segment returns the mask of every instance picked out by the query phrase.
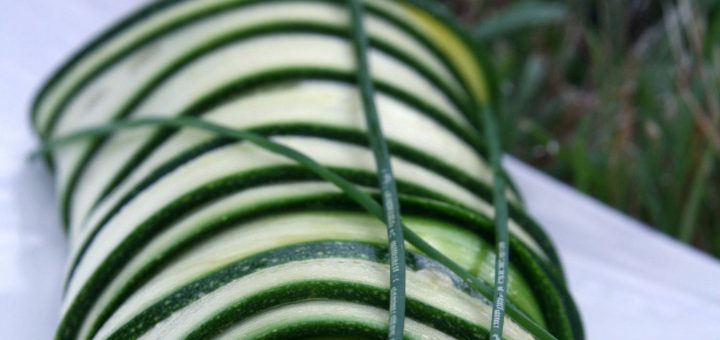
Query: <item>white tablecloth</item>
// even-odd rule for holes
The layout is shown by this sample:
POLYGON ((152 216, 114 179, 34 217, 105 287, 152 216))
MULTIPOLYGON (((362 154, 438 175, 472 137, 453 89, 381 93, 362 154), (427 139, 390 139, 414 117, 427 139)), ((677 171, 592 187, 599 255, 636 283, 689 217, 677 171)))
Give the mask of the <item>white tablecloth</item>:
MULTIPOLYGON (((136 0, 0 0, 0 155, 0 339, 50 339, 58 319, 61 295, 61 285, 67 252, 60 226, 50 176, 39 162, 27 162, 25 157, 35 144, 28 127, 28 109, 31 96, 45 77, 73 51, 104 27, 142 1, 136 0)), ((580 307, 589 339, 720 339, 720 264, 709 257, 663 236, 511 158, 506 158, 506 164, 527 200, 530 210, 546 228, 557 245, 568 275, 572 292, 580 307)))

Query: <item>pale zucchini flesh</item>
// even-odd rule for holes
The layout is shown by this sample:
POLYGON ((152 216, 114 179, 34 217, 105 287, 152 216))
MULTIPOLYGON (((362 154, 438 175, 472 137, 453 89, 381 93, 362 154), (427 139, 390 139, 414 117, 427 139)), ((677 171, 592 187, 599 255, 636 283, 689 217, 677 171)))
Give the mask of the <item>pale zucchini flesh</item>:
MULTIPOLYGON (((253 145, 189 129, 139 128, 83 141, 56 149, 51 156, 64 220, 68 228, 71 252, 58 339, 165 339, 326 337, 383 338, 387 325, 388 274, 385 229, 342 193, 297 164, 253 145)), ((33 105, 33 123, 40 137, 48 138, 123 119, 194 116, 229 127, 254 131, 307 155, 377 197, 375 165, 367 139, 358 91, 346 2, 338 0, 161 0, 147 6, 97 39, 77 55, 50 80, 33 105)), ((492 99, 492 77, 466 39, 448 19, 420 1, 367 0, 365 22, 370 41, 369 59, 376 91, 375 100, 391 152, 403 216, 410 229, 486 284, 493 285, 495 258, 491 185, 494 180, 485 159, 485 142, 478 132, 477 108, 492 99)), ((566 287, 557 255, 548 237, 525 212, 515 190, 505 192, 510 202, 510 267, 508 299, 528 317, 560 339, 583 338, 579 318, 566 287)), ((488 338, 491 303, 440 265, 408 245, 407 339, 488 338)), ((533 335, 506 316, 504 336, 509 339, 530 339, 533 335)))

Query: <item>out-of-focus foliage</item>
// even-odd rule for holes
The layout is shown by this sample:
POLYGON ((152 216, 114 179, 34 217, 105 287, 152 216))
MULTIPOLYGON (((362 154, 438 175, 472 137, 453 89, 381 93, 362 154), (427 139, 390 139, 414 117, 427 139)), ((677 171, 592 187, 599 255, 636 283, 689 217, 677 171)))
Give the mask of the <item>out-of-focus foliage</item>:
POLYGON ((502 121, 505 149, 539 168, 669 234, 720 257, 720 1, 675 0, 671 1, 643 0, 533 1, 490 1, 446 0, 472 30, 498 70, 503 110, 502 121))

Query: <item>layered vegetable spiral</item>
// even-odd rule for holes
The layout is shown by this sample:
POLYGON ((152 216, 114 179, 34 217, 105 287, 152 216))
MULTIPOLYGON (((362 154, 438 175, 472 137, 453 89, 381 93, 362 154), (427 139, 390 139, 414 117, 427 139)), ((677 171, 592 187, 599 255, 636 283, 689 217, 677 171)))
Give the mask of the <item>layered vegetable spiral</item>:
MULTIPOLYGON (((384 223, 366 212, 343 192, 305 167, 253 144, 202 130, 162 126, 145 126, 87 139, 54 149, 48 158, 54 168, 61 207, 71 247, 64 304, 57 339, 302 338, 384 338, 387 329, 388 249, 384 223)), ((251 131, 303 153, 377 198, 377 177, 358 90, 348 7, 345 1, 317 0, 164 0, 150 3, 94 40, 53 76, 38 96, 33 111, 33 126, 44 141, 102 124, 151 117, 195 117, 229 128, 251 131)), ((495 254, 492 197, 493 176, 487 163, 487 144, 477 117, 477 107, 492 102, 494 83, 477 50, 439 8, 420 2, 366 0, 364 21, 371 47, 367 54, 376 91, 374 98, 392 158, 403 219, 408 228, 484 283, 493 285, 495 254)), ((541 228, 527 215, 515 190, 505 192, 509 203, 510 256, 508 302, 557 339, 582 339, 580 320, 568 292, 556 252, 541 228)), ((488 338, 491 302, 457 275, 410 244, 406 256, 407 313, 404 335, 409 338, 488 338)), ((506 315, 504 338, 529 339, 538 336, 506 315)))

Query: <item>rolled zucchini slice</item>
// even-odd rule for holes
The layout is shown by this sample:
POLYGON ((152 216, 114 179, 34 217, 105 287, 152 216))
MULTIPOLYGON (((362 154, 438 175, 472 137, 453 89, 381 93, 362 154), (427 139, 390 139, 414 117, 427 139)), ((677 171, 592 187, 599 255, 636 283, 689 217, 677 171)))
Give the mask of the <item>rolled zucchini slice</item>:
MULTIPOLYGON (((48 159, 55 172, 61 210, 71 248, 62 313, 56 339, 383 338, 388 325, 388 251, 384 224, 366 213, 342 192, 303 167, 249 143, 198 130, 145 127, 87 139, 55 149, 48 159)), ((377 178, 358 93, 348 8, 344 0, 163 0, 152 2, 95 39, 52 76, 33 103, 32 121, 37 134, 45 141, 111 122, 152 117, 195 117, 231 128, 252 131, 305 154, 377 198, 377 178)), ((379 115, 391 153, 403 218, 408 227, 486 285, 493 286, 495 256, 492 197, 493 175, 486 161, 487 149, 476 115, 479 106, 492 103, 493 80, 476 49, 442 11, 421 1, 366 0, 364 19, 371 46, 368 55, 379 115)), ((510 203, 510 256, 508 300, 525 315, 558 339, 583 339, 579 316, 567 290, 557 254, 549 238, 525 212, 517 193, 511 188, 505 194, 510 203)), ((407 245, 407 314, 404 336, 415 339, 488 339, 492 303, 439 263, 407 245)), ((506 315, 504 338, 531 339, 534 334, 506 315)))

